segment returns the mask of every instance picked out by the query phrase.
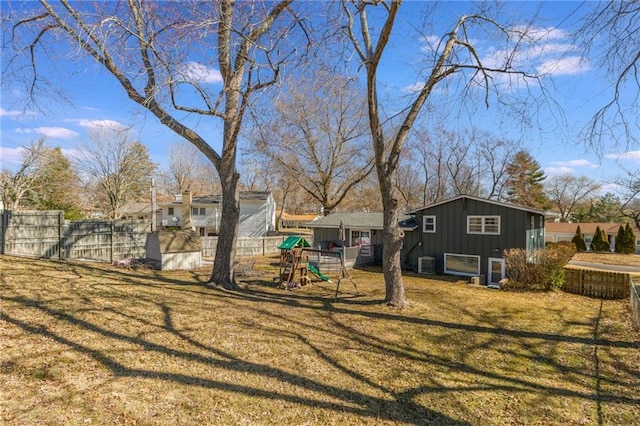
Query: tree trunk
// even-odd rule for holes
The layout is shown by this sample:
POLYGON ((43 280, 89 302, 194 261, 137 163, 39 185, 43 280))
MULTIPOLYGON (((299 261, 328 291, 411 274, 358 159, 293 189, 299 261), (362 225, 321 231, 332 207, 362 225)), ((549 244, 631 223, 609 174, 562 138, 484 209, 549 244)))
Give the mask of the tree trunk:
POLYGON ((383 271, 385 282, 385 297, 384 302, 389 305, 399 308, 403 308, 407 305, 407 301, 403 284, 400 252, 404 234, 398 225, 398 215, 399 207, 397 190, 390 176, 382 175, 379 179, 382 192, 383 212, 383 251, 382 255, 383 271))
POLYGON ((220 285, 226 289, 235 290, 242 289, 236 284, 234 273, 234 266, 240 213, 238 184, 239 176, 234 166, 229 169, 221 168, 220 178, 222 191, 222 208, 220 226, 213 268, 211 276, 207 284, 210 286, 220 285), (223 177, 223 172, 226 172, 223 177))

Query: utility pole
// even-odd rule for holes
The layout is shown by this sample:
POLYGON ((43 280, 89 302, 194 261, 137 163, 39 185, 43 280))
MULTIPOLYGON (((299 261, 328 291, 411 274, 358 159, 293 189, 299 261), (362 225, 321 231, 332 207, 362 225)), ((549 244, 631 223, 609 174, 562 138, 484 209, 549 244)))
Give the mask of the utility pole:
POLYGON ((151 181, 151 230, 152 232, 156 231, 157 225, 156 223, 157 219, 156 217, 157 205, 156 193, 155 178, 152 178, 151 181))

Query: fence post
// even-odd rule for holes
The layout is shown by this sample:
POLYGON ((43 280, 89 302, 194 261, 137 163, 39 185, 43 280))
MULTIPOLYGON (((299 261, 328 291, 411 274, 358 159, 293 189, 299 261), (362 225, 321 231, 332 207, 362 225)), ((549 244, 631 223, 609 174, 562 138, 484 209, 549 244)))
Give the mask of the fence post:
POLYGON ((63 259, 63 255, 62 251, 64 244, 64 211, 59 211, 58 218, 58 224, 59 228, 58 237, 59 235, 58 244, 58 259, 63 259))
POLYGON ((0 239, 0 254, 4 254, 5 252, 5 235, 7 231, 8 217, 8 215, 7 210, 2 210, 0 213, 0 232, 1 230, 0 239))
POLYGON ((110 263, 113 264, 114 260, 114 241, 115 227, 115 223, 112 219, 110 222, 110 263))

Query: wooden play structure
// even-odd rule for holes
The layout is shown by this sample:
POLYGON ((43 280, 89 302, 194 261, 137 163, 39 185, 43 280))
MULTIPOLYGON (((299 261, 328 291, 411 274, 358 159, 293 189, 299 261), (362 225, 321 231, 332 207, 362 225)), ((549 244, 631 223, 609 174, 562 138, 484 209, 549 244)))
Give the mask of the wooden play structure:
POLYGON ((277 247, 281 250, 280 257, 280 267, 279 274, 273 281, 277 281, 279 286, 286 289, 291 289, 298 288, 311 283, 310 273, 319 280, 331 283, 330 277, 322 273, 323 265, 334 271, 338 271, 338 277, 336 287, 335 298, 336 300, 342 279, 348 278, 352 283, 357 292, 358 290, 356 284, 345 266, 343 253, 340 251, 317 249, 313 249, 309 243, 301 236, 291 236, 286 239, 277 247))

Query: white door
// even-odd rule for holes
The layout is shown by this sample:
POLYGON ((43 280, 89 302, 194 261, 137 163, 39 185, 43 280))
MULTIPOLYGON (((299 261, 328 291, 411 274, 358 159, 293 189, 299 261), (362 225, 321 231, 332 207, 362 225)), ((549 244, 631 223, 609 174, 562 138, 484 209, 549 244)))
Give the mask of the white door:
POLYGON ((487 285, 497 285, 505 276, 505 260, 501 258, 489 258, 488 262, 488 270, 487 285))

